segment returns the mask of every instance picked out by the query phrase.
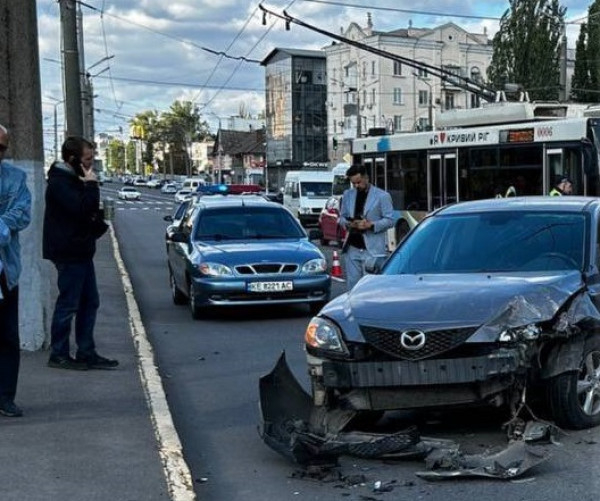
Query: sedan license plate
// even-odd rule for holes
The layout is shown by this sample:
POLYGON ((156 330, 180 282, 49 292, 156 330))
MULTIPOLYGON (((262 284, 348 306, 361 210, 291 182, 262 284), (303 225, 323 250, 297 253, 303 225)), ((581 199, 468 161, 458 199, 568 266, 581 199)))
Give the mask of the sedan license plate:
POLYGON ((279 282, 252 282, 248 284, 248 290, 251 292, 271 292, 288 291, 293 290, 293 281, 281 281, 279 282))

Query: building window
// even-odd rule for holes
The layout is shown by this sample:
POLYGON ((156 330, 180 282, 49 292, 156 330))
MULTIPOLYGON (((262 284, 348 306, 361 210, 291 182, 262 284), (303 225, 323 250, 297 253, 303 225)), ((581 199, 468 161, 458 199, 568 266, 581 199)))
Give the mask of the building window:
POLYGON ((396 105, 403 104, 402 88, 394 88, 393 93, 393 104, 398 104, 396 105))
POLYGON ((395 115, 393 121, 394 131, 397 132, 402 130, 402 116, 400 115, 395 115))
POLYGON ((371 61, 371 75, 374 76, 375 76, 376 72, 376 63, 373 59, 373 61, 371 61))
POLYGON ((363 106, 367 104, 367 94, 366 90, 363 90, 362 95, 362 104, 363 106))
POLYGON ((401 76, 402 74, 402 64, 398 61, 394 61, 393 64, 393 75, 396 76, 401 76))
POLYGON ((418 77, 421 78, 428 78, 429 76, 428 72, 426 69, 422 68, 418 68, 416 72, 418 77))
POLYGON ((366 61, 363 61, 362 66, 362 77, 364 81, 366 78, 366 69, 367 65, 366 61))
POLYGON ((428 104, 428 91, 426 90, 419 90, 418 93, 418 103, 420 106, 424 106, 428 104))
POLYGON ((374 105, 375 105, 376 95, 376 89, 373 88, 371 92, 371 104, 374 105))
POLYGON ((474 82, 482 82, 481 71, 477 66, 474 66, 471 70, 470 74, 471 78, 474 82))
POLYGON ((455 105, 454 100, 454 94, 447 92, 445 96, 445 109, 448 110, 454 109, 455 105))

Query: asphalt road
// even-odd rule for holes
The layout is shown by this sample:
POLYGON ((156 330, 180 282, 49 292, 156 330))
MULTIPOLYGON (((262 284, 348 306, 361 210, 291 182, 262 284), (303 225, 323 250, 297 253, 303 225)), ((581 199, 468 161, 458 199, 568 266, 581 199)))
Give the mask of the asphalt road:
MULTIPOLYGON (((343 498, 355 500, 376 499, 478 500, 581 501, 595 500, 600 489, 600 468, 596 458, 600 452, 600 429, 569 433, 561 438, 561 445, 551 446, 552 457, 525 477, 514 481, 479 479, 430 482, 418 478, 414 472, 425 470, 423 461, 373 461, 343 458, 336 475, 320 480, 303 477, 299 468, 268 448, 258 436, 258 378, 270 371, 281 351, 285 350, 292 370, 302 384, 307 387, 302 339, 309 316, 308 309, 300 306, 286 308, 234 309, 198 322, 193 320, 186 306, 175 306, 171 300, 166 266, 163 217, 173 210, 172 196, 161 195, 159 191, 142 188, 142 202, 118 203, 114 225, 124 261, 130 274, 144 324, 154 349, 172 413, 195 484, 198 499, 215 501, 248 500, 278 501, 292 499, 326 500, 343 498), (375 481, 390 483, 392 492, 373 493, 375 481), (358 475, 365 481, 352 486, 358 475)), ((410 424, 418 424, 422 435, 453 439, 468 453, 481 453, 500 450, 508 444, 501 428, 504 418, 499 412, 470 411, 461 413, 421 416, 399 413, 384 419, 382 430, 398 430, 410 424)), ((104 185, 103 196, 112 196, 121 185, 104 185)), ((341 293, 343 285, 334 283, 334 293, 341 293)), ((330 256, 332 247, 325 250, 330 256)))

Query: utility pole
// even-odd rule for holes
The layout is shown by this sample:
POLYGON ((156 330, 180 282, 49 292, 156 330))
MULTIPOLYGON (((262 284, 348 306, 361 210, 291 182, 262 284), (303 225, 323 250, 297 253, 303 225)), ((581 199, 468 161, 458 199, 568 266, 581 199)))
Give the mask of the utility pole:
POLYGON ((559 72, 560 70, 559 85, 559 102, 566 102, 567 98, 567 91, 566 93, 567 85, 567 44, 566 27, 564 21, 563 22, 561 28, 562 33, 561 42, 559 63, 560 65, 559 72))
POLYGON ((39 64, 36 0, 0 0, 0 108, 0 123, 9 129, 9 148, 6 159, 26 173, 28 187, 32 195, 31 224, 20 234, 21 258, 24 267, 19 282, 20 294, 20 341, 22 349, 33 350, 41 348, 46 340, 49 326, 47 320, 51 315, 51 270, 47 262, 42 260, 41 222, 43 218, 44 163, 42 121, 41 90, 39 64))
POLYGON ((73 0, 59 0, 62 35, 63 55, 62 53, 64 71, 66 132, 68 136, 77 135, 75 136, 84 136, 83 123, 83 117, 81 95, 81 72, 78 42, 76 2, 73 0))

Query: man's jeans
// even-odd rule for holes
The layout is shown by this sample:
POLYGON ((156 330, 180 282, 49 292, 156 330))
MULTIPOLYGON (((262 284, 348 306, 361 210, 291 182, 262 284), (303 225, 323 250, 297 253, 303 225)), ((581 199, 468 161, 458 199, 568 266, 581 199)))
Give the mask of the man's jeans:
POLYGON ((54 263, 58 273, 58 283, 59 295, 57 299, 51 325, 51 355, 65 357, 70 355, 69 339, 73 317, 75 316, 75 338, 77 346, 77 357, 88 357, 95 353, 95 346, 93 334, 99 301, 95 272, 93 260, 71 263, 54 263))
POLYGON ((16 393, 17 384, 20 361, 20 350, 18 316, 18 307, 19 297, 18 286, 9 291, 6 286, 6 281, 4 275, 0 275, 0 279, 2 290, 4 297, 0 302, 0 400, 3 402, 14 400, 16 393))

